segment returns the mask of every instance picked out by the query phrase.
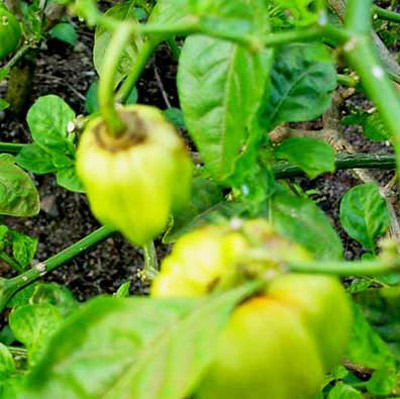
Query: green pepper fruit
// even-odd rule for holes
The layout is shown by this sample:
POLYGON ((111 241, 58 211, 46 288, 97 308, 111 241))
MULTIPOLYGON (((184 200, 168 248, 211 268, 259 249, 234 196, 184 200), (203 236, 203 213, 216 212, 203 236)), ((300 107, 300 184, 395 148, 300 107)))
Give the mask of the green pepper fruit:
POLYGON ((323 379, 324 371, 315 341, 297 313, 285 305, 266 296, 258 296, 247 301, 235 310, 224 330, 219 338, 214 361, 197 390, 196 399, 310 399, 316 394, 323 379))
POLYGON ((192 164, 184 143, 170 123, 166 121, 161 111, 153 107, 141 105, 122 107, 119 112, 127 127, 123 135, 117 138, 111 137, 107 132, 107 128, 102 118, 97 118, 90 122, 82 135, 77 152, 77 172, 85 187, 92 212, 104 225, 120 230, 134 245, 143 245, 162 232, 168 221, 170 214, 189 199, 192 173, 192 164))
POLYGON ((182 296, 195 296, 236 286, 246 279, 265 276, 268 282, 264 291, 244 302, 236 308, 217 342, 214 361, 198 387, 196 394, 197 399, 310 399, 318 391, 324 375, 339 363, 349 340, 351 321, 351 306, 344 290, 337 278, 331 276, 283 273, 285 261, 312 259, 311 255, 301 247, 282 238, 264 220, 244 222, 240 229, 233 229, 228 226, 206 226, 179 239, 171 253, 164 261, 152 287, 152 296, 159 297, 182 296), (261 259, 248 255, 263 252, 261 259), (227 242, 234 243, 230 247, 227 242))
POLYGON ((10 12, 4 6, 0 4, 0 61, 4 58, 15 51, 20 41, 22 32, 18 21, 14 15, 10 12))

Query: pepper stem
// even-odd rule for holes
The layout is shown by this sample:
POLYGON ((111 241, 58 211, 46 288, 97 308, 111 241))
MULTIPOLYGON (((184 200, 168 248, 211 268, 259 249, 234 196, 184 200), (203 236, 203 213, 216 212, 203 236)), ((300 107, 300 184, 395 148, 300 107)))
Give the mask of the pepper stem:
POLYGON ((147 281, 152 281, 158 273, 159 269, 156 250, 155 249, 154 243, 151 239, 151 241, 143 246, 144 256, 144 267, 141 274, 147 281))
POLYGON ((115 107, 115 95, 114 91, 116 83, 115 79, 118 66, 126 47, 131 39, 133 33, 135 33, 136 29, 135 25, 124 22, 121 22, 114 33, 104 56, 104 62, 101 69, 98 93, 98 98, 100 110, 108 129, 109 134, 114 137, 119 137, 124 131, 126 126, 115 107))

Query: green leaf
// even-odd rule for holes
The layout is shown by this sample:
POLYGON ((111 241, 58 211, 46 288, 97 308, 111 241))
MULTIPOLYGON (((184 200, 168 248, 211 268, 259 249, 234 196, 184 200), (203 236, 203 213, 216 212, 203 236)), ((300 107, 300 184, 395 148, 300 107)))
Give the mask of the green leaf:
POLYGON ((114 295, 117 297, 124 298, 129 296, 129 291, 131 286, 131 282, 130 281, 126 281, 128 282, 125 282, 119 287, 117 291, 114 295))
POLYGON ((184 119, 183 114, 181 110, 177 108, 171 107, 164 111, 164 114, 169 121, 177 128, 179 129, 186 130, 186 125, 184 119))
MULTIPOLYGON (((115 85, 122 81, 130 71, 143 45, 143 40, 141 35, 136 35, 134 40, 132 40, 125 50, 116 72, 116 78, 115 85)), ((102 76, 102 67, 106 51, 108 47, 113 33, 101 26, 97 26, 95 34, 95 42, 93 52, 93 59, 95 67, 99 75, 102 76)), ((134 2, 126 2, 115 5, 106 11, 105 15, 123 21, 132 21, 132 23, 137 23, 135 12, 134 2)))
MULTIPOLYGON (((245 35, 254 34, 257 30, 259 34, 265 34, 269 29, 267 8, 264 1, 234 0, 236 1, 216 0, 201 0, 197 1, 189 0, 158 0, 149 18, 149 23, 165 27, 169 25, 173 26, 180 23, 185 23, 185 20, 197 16, 203 29, 215 32, 224 33, 229 36, 234 31, 236 36, 240 34, 245 35)), ((155 36, 160 37, 160 35, 153 35, 155 36)))
POLYGON ((98 111, 98 100, 97 96, 99 83, 97 80, 93 82, 92 83, 86 93, 85 100, 85 111, 89 114, 91 114, 97 111, 98 111))
POLYGON ((72 24, 63 22, 57 24, 50 30, 50 34, 52 38, 54 38, 71 45, 71 46, 75 46, 77 42, 77 34, 75 28, 72 24))
POLYGON ((22 384, 23 380, 23 376, 14 376, 11 378, 9 378, 2 383, 0 383, 0 399, 17 399, 20 397, 18 396, 21 391, 22 384))
POLYGON ((70 154, 74 154, 74 149, 72 143, 67 139, 68 133, 68 125, 75 117, 75 112, 59 97, 54 95, 42 96, 33 104, 28 113, 27 120, 34 142, 45 150, 52 152, 53 151, 70 154))
POLYGON ((302 245, 310 251, 318 259, 325 260, 342 259, 343 255, 343 247, 340 239, 325 213, 312 201, 305 198, 295 197, 288 193, 282 192, 276 194, 272 197, 270 219, 275 228, 285 237, 302 245))
POLYGON ((386 128, 379 113, 377 112, 370 114, 367 112, 356 109, 342 119, 341 123, 346 126, 353 125, 361 125, 364 135, 369 139, 375 141, 385 141, 390 138, 386 128))
POLYGON ((36 252, 38 243, 38 239, 29 236, 18 232, 13 230, 11 234, 12 234, 12 238, 13 256, 16 261, 25 269, 31 262, 36 252))
POLYGON ((10 315, 9 322, 12 331, 16 339, 25 345, 28 351, 28 356, 31 364, 37 363, 45 350, 49 338, 56 331, 63 321, 63 317, 57 307, 49 304, 28 304, 17 307, 10 315))
POLYGON ((339 382, 333 387, 329 393, 328 398, 329 399, 362 399, 363 397, 362 393, 349 385, 339 382))
POLYGON ((56 306, 63 317, 68 315, 77 309, 78 303, 67 287, 54 283, 45 283, 37 282, 27 286, 21 290, 17 292, 7 304, 9 307, 14 309, 21 306, 29 304, 33 305, 38 304, 50 304, 56 306))
POLYGON ((10 68, 0 68, 0 82, 8 76, 10 72, 10 68))
POLYGON ((374 371, 371 378, 366 385, 368 392, 369 392, 375 395, 384 396, 390 395, 396 389, 398 380, 396 368, 393 367, 385 368, 374 371))
POLYGON ((365 119, 362 125, 364 135, 369 139, 375 141, 384 141, 389 140, 390 136, 378 112, 370 115, 368 115, 365 119))
POLYGON ((354 187, 345 194, 340 205, 340 220, 343 227, 349 236, 361 243, 363 247, 374 252, 376 239, 387 231, 390 224, 390 216, 385 199, 379 192, 379 187, 374 183, 369 183, 354 187))
POLYGON ((4 382, 7 379, 16 371, 16 366, 13 358, 10 352, 6 346, 4 344, 0 343, 0 383, 4 382))
POLYGON ((71 167, 61 169, 57 171, 57 183, 61 186, 65 188, 70 191, 84 193, 85 191, 83 185, 78 177, 76 173, 75 165, 69 166, 71 167))
POLYGON ((233 43, 203 36, 196 35, 188 38, 185 42, 180 59, 178 73, 178 88, 180 101, 188 131, 198 148, 207 168, 216 180, 223 180, 233 173, 235 164, 248 135, 248 129, 254 119, 263 97, 272 58, 272 51, 251 52, 233 43))
POLYGON ((23 217, 33 216, 39 213, 40 209, 39 195, 29 175, 17 166, 14 163, 14 157, 6 155, 0 155, 0 215, 5 215, 23 217))
POLYGON ((28 304, 30 299, 32 296, 36 288, 39 283, 37 282, 32 283, 34 284, 30 284, 25 287, 16 293, 7 304, 7 307, 14 309, 20 306, 28 304))
POLYGON ((30 144, 23 147, 16 157, 16 161, 18 165, 36 174, 44 174, 54 172, 57 168, 53 164, 52 158, 49 152, 42 149, 39 145, 35 144, 30 144))
POLYGON ((9 229, 8 227, 4 225, 0 225, 0 252, 4 250, 5 246, 6 246, 8 237, 9 229))
POLYGON ((180 235, 181 237, 183 231, 187 232, 187 228, 204 212, 206 212, 224 200, 223 199, 222 188, 210 179, 206 179, 201 177, 196 177, 193 182, 190 203, 174 216, 172 226, 165 234, 163 238, 163 243, 170 243, 176 240, 180 235))
POLYGON ((323 173, 335 171, 335 152, 329 144, 322 140, 310 138, 290 138, 283 141, 276 150, 275 154, 278 159, 285 159, 289 161, 293 164, 301 168, 310 178, 314 178, 323 173))
POLYGON ((261 120, 264 126, 271 130, 278 125, 285 122, 301 122, 315 119, 324 113, 329 107, 331 103, 330 93, 337 87, 335 66, 324 46, 318 44, 314 45, 304 44, 283 46, 278 53, 271 72, 272 88, 262 113, 261 120))
POLYGON ((2 111, 8 108, 9 107, 9 103, 5 100, 1 98, 0 99, 0 111, 2 111))
POLYGON ((180 399, 189 395, 207 366, 212 362, 215 343, 234 306, 255 290, 254 283, 220 295, 201 298, 165 299, 99 297, 87 304, 68 320, 51 341, 46 355, 29 376, 25 392, 20 399, 38 399, 60 397, 71 399, 120 399, 124 398, 137 399, 180 399))
POLYGON ((378 369, 393 366, 395 362, 394 356, 387 345, 371 327, 365 318, 360 308, 357 304, 353 303, 353 309, 352 338, 345 357, 352 363, 373 369, 378 369))
POLYGON ((29 303, 34 304, 50 304, 56 306, 60 312, 64 317, 68 315, 74 311, 78 308, 78 303, 71 292, 69 291, 67 287, 60 285, 56 283, 38 283, 35 287, 29 299, 29 303))

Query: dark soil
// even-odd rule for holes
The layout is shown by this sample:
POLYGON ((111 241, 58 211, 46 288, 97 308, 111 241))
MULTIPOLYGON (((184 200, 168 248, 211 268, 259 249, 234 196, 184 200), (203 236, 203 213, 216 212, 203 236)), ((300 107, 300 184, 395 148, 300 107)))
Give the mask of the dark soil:
MULTIPOLYGON (((3 222, 19 231, 39 238, 39 246, 36 258, 41 261, 58 252, 96 229, 99 225, 90 212, 84 195, 69 192, 57 186, 53 175, 34 176, 41 198, 42 210, 37 217, 26 219, 8 218, 3 222)), ((85 254, 81 255, 50 274, 46 279, 67 285, 80 301, 102 293, 113 293, 124 281, 133 280, 132 292, 139 293, 145 292, 147 287, 135 276, 143 264, 141 249, 135 249, 120 236, 116 235, 85 254)), ((56 41, 49 41, 46 49, 41 49, 36 71, 32 84, 32 92, 28 102, 29 106, 40 96, 48 94, 58 94, 79 114, 84 113, 84 105, 85 93, 96 76, 92 60, 93 32, 77 23, 80 42, 73 48, 56 41)), ((312 181, 304 179, 298 180, 305 190, 312 189, 318 191, 313 197, 322 209, 330 215, 336 228, 340 233, 344 243, 346 257, 352 259, 360 257, 362 250, 358 244, 347 236, 341 228, 338 218, 340 200, 346 191, 360 182, 350 171, 341 171, 312 181)), ((176 65, 167 47, 163 46, 155 54, 154 61, 150 62, 138 84, 139 102, 155 105, 164 110, 168 107, 162 92, 167 95, 169 104, 176 107, 178 103, 175 83, 176 65), (155 67, 162 83, 156 78, 155 67)), ((0 119, 0 140, 12 142, 30 142, 30 137, 24 118, 7 113, 0 119)), ((348 128, 345 133, 346 138, 357 149, 364 152, 387 151, 387 145, 368 142, 353 128, 348 128)), ((378 180, 385 183, 390 180, 392 174, 387 172, 373 172, 378 180)), ((158 243, 157 250, 160 256, 165 253, 166 248, 158 243)), ((0 87, 0 95, 4 93, 4 88, 0 87)))

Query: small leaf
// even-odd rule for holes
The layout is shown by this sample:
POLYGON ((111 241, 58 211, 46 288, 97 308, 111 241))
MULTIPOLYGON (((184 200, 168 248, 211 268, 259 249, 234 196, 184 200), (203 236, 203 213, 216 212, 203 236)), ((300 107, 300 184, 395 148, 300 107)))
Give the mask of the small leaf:
POLYGON ((370 380, 366 384, 368 392, 369 392, 375 395, 382 396, 386 396, 391 394, 396 388, 398 381, 396 367, 388 368, 387 367, 374 371, 370 380))
POLYGON ((335 171, 335 153, 331 146, 327 143, 325 141, 311 138, 290 138, 283 141, 276 150, 275 154, 278 159, 285 159, 289 161, 293 164, 301 168, 310 178, 314 178, 323 173, 335 171))
POLYGON ((362 124, 363 128, 363 132, 367 138, 371 140, 378 141, 384 141, 389 140, 389 134, 378 112, 373 114, 368 115, 362 124))
POLYGON ((347 352, 346 357, 352 363, 373 369, 378 369, 394 365, 395 361, 394 356, 387 345, 371 327, 365 318, 359 306, 353 303, 353 310, 352 337, 347 352))
POLYGON ((73 46, 77 43, 77 34, 75 28, 72 24, 63 22, 55 25, 50 31, 50 35, 54 38, 64 42, 73 46))
POLYGON ((278 125, 285 122, 301 122, 315 119, 324 113, 329 107, 331 103, 330 93, 336 88, 337 82, 335 65, 330 58, 327 50, 321 45, 297 44, 282 47, 278 53, 271 72, 272 88, 262 113, 261 120, 264 126, 271 130, 278 125))
POLYGON ((8 227, 4 225, 0 225, 0 252, 4 250, 4 248, 7 243, 7 237, 9 232, 9 228, 8 227))
POLYGON ((171 107, 164 111, 164 114, 166 117, 176 128, 184 130, 186 129, 185 120, 184 122, 183 114, 181 110, 177 108, 171 107))
POLYGON ((288 193, 283 192, 273 195, 271 203, 271 221, 277 230, 285 237, 302 245, 315 255, 316 258, 323 260, 342 259, 343 255, 343 247, 339 237, 324 212, 312 201, 305 198, 295 197, 288 193))
POLYGON ((97 99, 98 87, 99 83, 97 80, 93 82, 92 83, 86 93, 85 102, 85 110, 88 114, 92 114, 98 110, 98 97, 97 99))
POLYGON ((340 382, 333 387, 329 393, 328 398, 329 399, 362 399, 363 397, 362 393, 351 386, 340 382))
POLYGON ((33 238, 27 235, 20 233, 16 231, 12 231, 12 238, 13 256, 16 261, 25 269, 32 261, 37 249, 38 242, 38 238, 33 238))
POLYGON ((0 111, 2 111, 8 108, 9 107, 9 103, 5 100, 1 98, 0 99, 0 111))
POLYGON ((68 125, 75 117, 75 112, 59 97, 54 95, 42 96, 33 104, 28 113, 27 120, 34 141, 42 148, 63 153, 73 153, 74 151, 72 144, 67 138, 68 132, 68 125))
POLYGON ((50 173, 56 171, 56 168, 53 164, 52 158, 49 152, 42 149, 39 145, 35 144, 30 144, 23 147, 16 157, 16 161, 18 165, 36 174, 43 174, 50 173))
POLYGON ((201 298, 167 299, 101 297, 93 300, 82 308, 65 323, 63 327, 51 340, 46 355, 28 377, 26 389, 20 399, 34 399, 53 398, 57 391, 57 397, 72 399, 82 399, 83 391, 85 399, 116 399, 120 398, 141 399, 180 399, 188 396, 213 358, 215 343, 234 306, 255 290, 254 283, 220 295, 201 298))
POLYGON ((0 214, 12 216, 26 217, 35 215, 39 213, 40 209, 39 195, 29 175, 14 164, 14 157, 6 155, 0 155, 0 214))
POLYGON ((10 72, 10 68, 0 68, 0 82, 8 76, 10 72))
POLYGON ((385 200, 379 192, 378 186, 374 183, 369 183, 354 187, 345 194, 340 205, 340 220, 343 227, 349 236, 353 238, 362 244, 364 248, 368 249, 374 252, 376 239, 387 231, 390 224, 390 215, 385 200))
POLYGON ((6 346, 4 344, 0 343, 0 383, 2 383, 10 377, 16 370, 16 366, 13 358, 10 352, 6 346))
POLYGON ((129 281, 127 281, 120 286, 115 294, 116 297, 124 298, 129 296, 129 291, 131 286, 131 282, 129 281))
POLYGON ((55 306, 48 304, 33 305, 29 304, 17 307, 10 315, 9 324, 16 339, 25 345, 28 351, 28 356, 31 363, 32 364, 36 363, 42 355, 45 349, 47 342, 50 337, 57 329, 61 325, 63 318, 59 310, 55 306))
POLYGON ((57 171, 57 183, 61 186, 65 188, 70 191, 84 193, 85 191, 83 185, 78 177, 76 173, 75 165, 71 165, 73 166, 67 168, 61 169, 57 171))
POLYGON ((78 308, 78 303, 71 292, 67 287, 60 285, 56 283, 38 283, 33 290, 29 299, 29 303, 34 304, 50 304, 56 306, 60 312, 64 317, 68 315, 74 311, 78 308))

